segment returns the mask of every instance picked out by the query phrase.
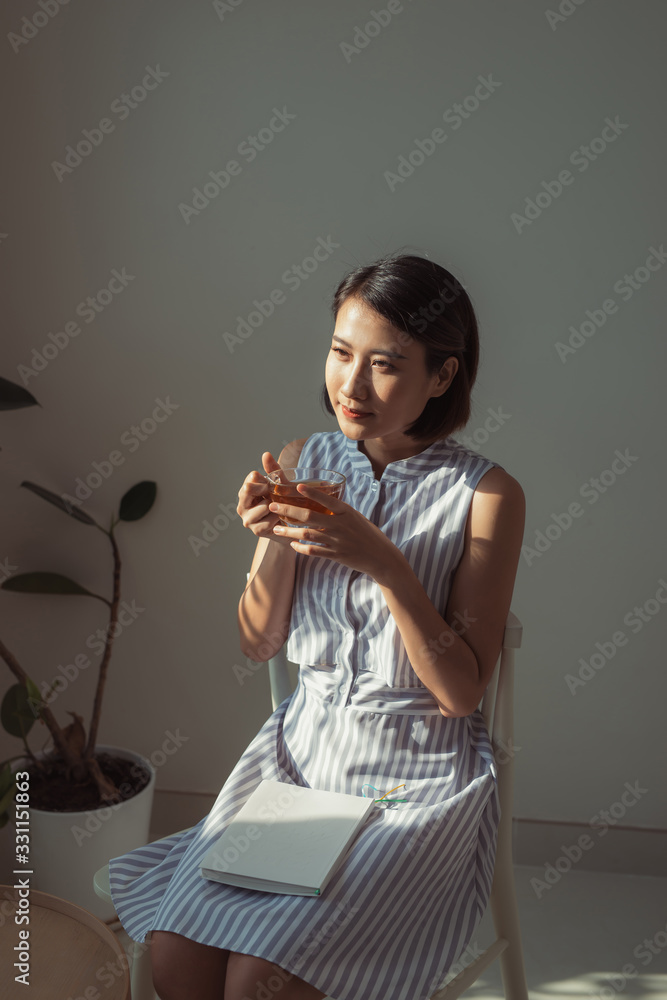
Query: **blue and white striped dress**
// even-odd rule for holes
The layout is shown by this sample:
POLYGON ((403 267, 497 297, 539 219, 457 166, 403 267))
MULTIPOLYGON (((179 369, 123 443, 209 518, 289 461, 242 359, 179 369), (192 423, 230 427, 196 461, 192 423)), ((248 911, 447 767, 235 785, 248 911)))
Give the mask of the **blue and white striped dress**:
MULTIPOLYGON (((191 829, 109 861, 112 901, 128 935, 141 943, 152 928, 177 932, 198 942, 265 958, 338 1000, 427 1000, 470 942, 490 896, 500 812, 495 759, 480 710, 459 718, 446 718, 409 663, 402 639, 377 584, 367 575, 325 557, 298 553, 287 657, 300 666, 296 690, 277 707, 235 765, 209 814, 191 829), (373 810, 321 897, 284 895, 228 886, 201 877, 198 866, 203 855, 263 778, 360 795, 380 796, 401 785, 390 797, 407 800, 373 810)), ((408 458, 390 462, 377 481, 367 456, 340 431, 314 433, 304 442, 299 465, 341 471, 347 476, 343 500, 381 528, 407 558, 435 607, 444 615, 454 573, 463 553, 465 525, 475 487, 494 463, 449 437, 408 458)))

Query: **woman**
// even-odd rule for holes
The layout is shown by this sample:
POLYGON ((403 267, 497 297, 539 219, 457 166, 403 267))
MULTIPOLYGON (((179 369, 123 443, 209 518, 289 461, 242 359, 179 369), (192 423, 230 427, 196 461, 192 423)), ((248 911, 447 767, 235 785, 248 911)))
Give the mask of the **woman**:
POLYGON ((262 456, 265 471, 298 465, 338 470, 347 477, 342 500, 301 485, 298 489, 322 503, 334 516, 287 504, 266 504, 266 476, 251 471, 240 490, 237 511, 258 542, 238 614, 242 650, 253 659, 267 661, 287 639, 287 657, 300 665, 297 689, 277 707, 236 764, 208 817, 186 832, 111 861, 111 893, 124 926, 137 941, 151 933, 152 976, 161 1000, 266 999, 279 992, 280 1000, 426 1000, 465 950, 486 907, 492 879, 499 814, 494 756, 478 705, 498 660, 523 537, 525 502, 520 484, 497 464, 458 444, 450 435, 468 422, 479 352, 477 322, 467 293, 449 271, 418 256, 396 255, 354 270, 341 281, 333 300, 334 325, 322 401, 341 429, 290 442, 276 462, 269 451, 262 456), (263 778, 375 797, 385 804, 372 812, 321 897, 292 896, 241 889, 200 878, 199 859, 263 778), (281 526, 280 513, 300 526, 281 526))

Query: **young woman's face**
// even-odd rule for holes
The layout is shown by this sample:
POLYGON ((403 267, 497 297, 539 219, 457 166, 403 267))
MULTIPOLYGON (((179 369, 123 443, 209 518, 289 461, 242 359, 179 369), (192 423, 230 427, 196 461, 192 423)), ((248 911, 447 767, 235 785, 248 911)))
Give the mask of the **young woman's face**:
POLYGON ((355 440, 384 438, 387 446, 414 443, 414 439, 405 437, 405 429, 420 416, 429 398, 442 394, 452 381, 458 366, 457 358, 448 358, 440 374, 427 375, 424 362, 425 350, 422 344, 394 327, 361 300, 350 296, 339 309, 325 371, 326 387, 341 429, 347 436, 355 440), (360 417, 349 416, 345 407, 365 413, 360 417))

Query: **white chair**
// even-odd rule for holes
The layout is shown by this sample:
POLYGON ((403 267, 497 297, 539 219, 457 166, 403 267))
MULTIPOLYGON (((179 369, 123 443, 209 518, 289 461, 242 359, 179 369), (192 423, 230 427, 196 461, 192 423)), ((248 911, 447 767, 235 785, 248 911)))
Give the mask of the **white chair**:
MULTIPOLYGON (((444 987, 432 994, 431 1000, 454 1000, 478 979, 485 968, 496 958, 500 958, 505 1000, 528 1000, 512 861, 512 815, 514 770, 513 733, 514 652, 521 644, 523 628, 519 620, 510 610, 506 623, 501 651, 493 674, 480 705, 496 758, 501 816, 499 824, 494 874, 489 902, 497 939, 444 987)), ((154 1000, 149 950, 149 945, 134 943, 135 955, 131 970, 132 1000, 154 1000)), ((273 711, 291 694, 293 689, 284 647, 268 662, 273 711)), ((94 877, 95 892, 102 898, 110 902, 108 865, 97 871, 94 877)))

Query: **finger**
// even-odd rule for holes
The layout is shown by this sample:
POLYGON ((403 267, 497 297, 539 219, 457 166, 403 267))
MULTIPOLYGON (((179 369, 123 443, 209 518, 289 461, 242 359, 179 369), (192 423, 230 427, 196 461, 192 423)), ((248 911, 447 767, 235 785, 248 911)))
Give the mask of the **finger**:
POLYGON ((269 503, 267 483, 259 483, 255 484, 251 483, 246 485, 245 492, 240 495, 241 499, 247 506, 252 507, 262 503, 269 503))
POLYGON ((271 513, 307 524, 309 526, 325 526, 326 522, 323 519, 329 515, 322 514, 309 508, 292 505, 273 501, 267 506, 271 513))
POLYGON ((282 472, 282 468, 270 452, 264 452, 262 456, 262 461, 267 472, 274 472, 279 471, 279 481, 286 484, 288 481, 286 477, 282 472))
POLYGON ((311 497, 320 503, 328 509, 336 513, 341 512, 346 505, 339 499, 309 484, 303 483, 297 484, 297 490, 305 496, 311 497))
MULTIPOLYGON (((302 527, 286 526, 279 524, 272 529, 275 534, 291 540, 292 542, 307 546, 316 541, 316 539, 318 543, 321 536, 320 530, 314 527, 302 527), (311 534, 317 531, 317 535, 311 534)), ((318 544, 317 547, 322 547, 318 544)))
POLYGON ((256 471, 252 471, 246 478, 239 493, 244 489, 249 493, 256 493, 266 489, 268 485, 268 481, 267 477, 256 471))

